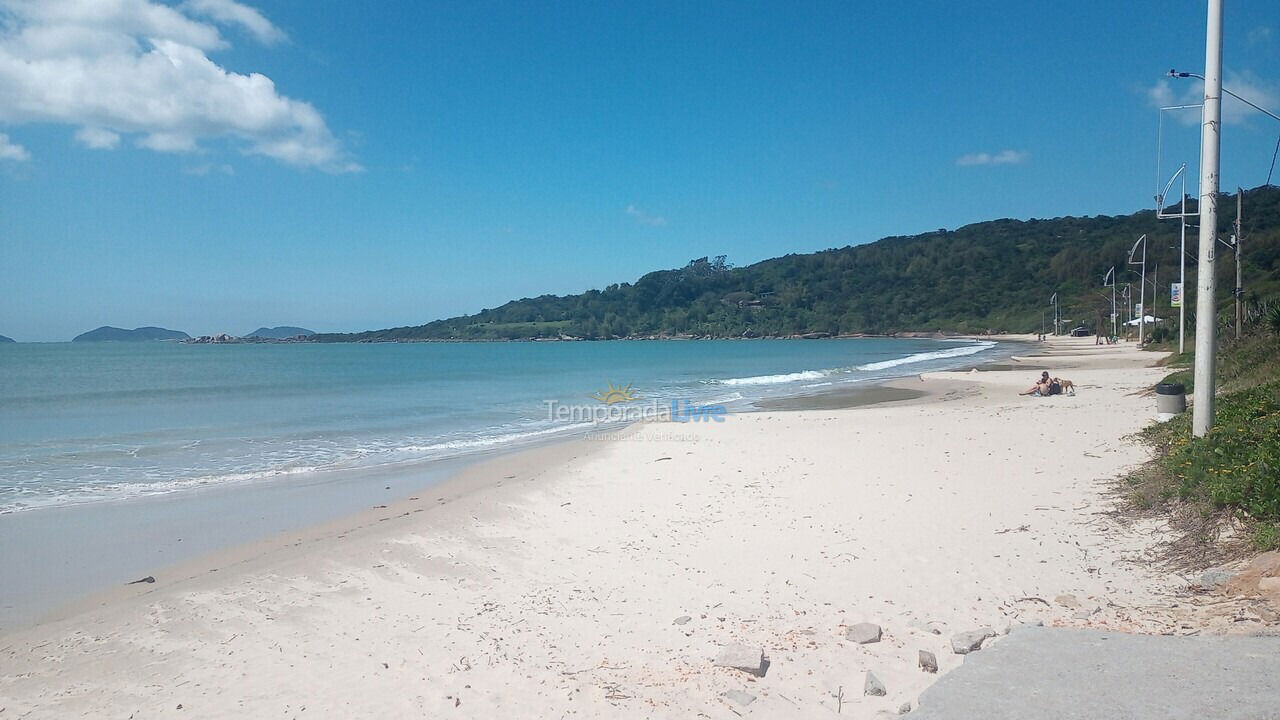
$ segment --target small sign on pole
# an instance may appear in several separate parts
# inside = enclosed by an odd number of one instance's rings
[[[1170,305],[1174,308],[1179,308],[1182,306],[1183,288],[1182,283],[1171,283],[1171,298]]]

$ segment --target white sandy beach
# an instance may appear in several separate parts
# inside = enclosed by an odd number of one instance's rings
[[[1166,372],[1148,366],[1160,357],[1125,345],[1097,348],[1088,338],[1055,340],[1048,358],[1013,361],[1021,370],[934,374],[895,383],[931,393],[924,399],[858,408],[732,415],[723,423],[650,423],[614,441],[581,441],[501,458],[475,467],[432,494],[155,574],[156,583],[124,587],[70,616],[0,638],[0,718],[477,717],[812,717],[838,713],[855,718],[896,712],[938,677],[916,668],[919,649],[935,652],[943,674],[964,660],[950,649],[951,635],[987,625],[1001,631],[1020,621],[1165,632],[1179,627],[1175,596],[1186,583],[1144,564],[1156,531],[1118,529],[1106,517],[1105,481],[1146,458],[1144,450],[1125,438],[1154,417],[1154,399],[1142,394]],[[731,641],[763,648],[771,664],[762,679],[712,664],[720,646]],[[1018,397],[1044,368],[1080,387],[1076,397]],[[881,642],[861,646],[845,639],[845,627],[864,620],[883,626]],[[868,669],[888,687],[884,698],[862,695]],[[723,696],[734,689],[757,698],[747,706]]]

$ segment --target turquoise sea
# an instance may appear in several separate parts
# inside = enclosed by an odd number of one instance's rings
[[[595,392],[629,385],[638,401],[723,404],[731,411],[749,411],[760,398],[821,392],[852,383],[959,366],[1008,353],[993,342],[913,339],[833,339],[821,340],[656,341],[485,343],[232,345],[185,345],[173,343],[82,343],[0,345],[0,514],[251,484],[297,482],[335,471],[417,464],[591,430],[591,424],[553,418],[547,404],[593,405]]]

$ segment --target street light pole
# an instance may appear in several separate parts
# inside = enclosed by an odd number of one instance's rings
[[[1144,344],[1145,336],[1145,317],[1147,313],[1147,308],[1145,304],[1145,273],[1146,245],[1147,235],[1143,234],[1134,244],[1129,255],[1128,264],[1140,264],[1142,268],[1140,279],[1140,296],[1138,308],[1139,330],[1139,348]],[[1134,255],[1140,243],[1142,246],[1142,258],[1140,262],[1134,262]]]
[[[1116,298],[1115,268],[1113,265],[1104,278],[1104,288],[1109,284],[1112,290],[1111,314],[1112,328],[1112,337],[1118,337],[1117,324]]]
[[[1215,265],[1220,158],[1222,44],[1223,0],[1208,0],[1203,116],[1202,120],[1199,249],[1194,379],[1193,436],[1205,436],[1213,424],[1215,394],[1216,330],[1216,288]]]
[[[1181,194],[1178,217],[1180,221],[1179,290],[1179,354],[1185,353],[1185,318],[1186,296],[1185,280],[1186,236],[1186,219],[1188,215],[1186,208],[1186,166],[1184,162],[1171,178],[1161,193],[1156,196],[1158,218],[1168,218],[1174,216],[1164,213],[1164,204],[1169,189],[1175,181],[1181,178]],[[1197,106],[1174,106],[1179,109],[1186,107],[1201,107]]]
[[[1054,323],[1053,334],[1054,336],[1058,335],[1059,328],[1058,309],[1058,293],[1056,292],[1050,297],[1050,303],[1054,308]]]

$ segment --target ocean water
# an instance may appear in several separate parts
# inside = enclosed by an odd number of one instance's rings
[[[847,384],[960,366],[1007,353],[1007,348],[991,342],[912,339],[841,339],[816,341],[788,340],[502,343],[184,345],[171,343],[26,344],[0,345],[0,514],[252,483],[284,482],[334,471],[424,463],[505,446],[589,431],[593,424],[555,416],[550,404],[588,408],[600,406],[593,394],[628,385],[637,401],[666,406],[674,399],[697,405],[723,404],[731,411],[747,411],[761,398],[820,392]]]

